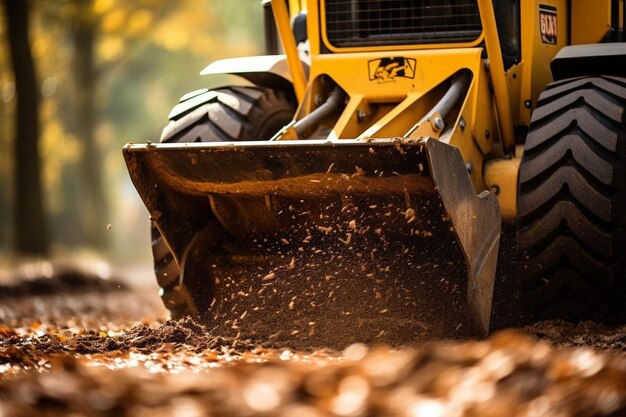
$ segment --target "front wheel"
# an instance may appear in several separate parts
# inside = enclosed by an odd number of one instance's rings
[[[280,91],[257,87],[237,87],[233,86],[211,90],[200,90],[187,94],[171,112],[169,124],[164,128],[160,142],[174,143],[195,142],[216,142],[250,140],[268,140],[281,128],[291,121],[296,107],[293,95]],[[156,279],[159,286],[161,298],[173,319],[193,313],[191,298],[181,281],[180,272],[173,255],[155,224],[151,223],[152,249]]]
[[[608,318],[623,311],[624,302],[626,243],[626,78],[614,77],[582,77],[551,83],[540,96],[537,107],[533,114],[520,168],[518,198],[519,222],[517,240],[523,257],[520,278],[525,297],[541,318],[561,317],[571,319]]]

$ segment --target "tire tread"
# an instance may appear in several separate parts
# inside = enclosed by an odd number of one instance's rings
[[[623,297],[625,284],[624,269],[626,230],[624,168],[626,161],[625,145],[626,137],[626,78],[612,77],[580,77],[551,83],[540,96],[537,108],[533,114],[520,168],[518,195],[518,247],[524,256],[520,272],[520,281],[528,296],[540,301],[533,303],[538,310],[549,310],[556,302],[568,306],[569,310],[560,312],[568,317],[581,317],[593,310],[600,310],[616,297]]]

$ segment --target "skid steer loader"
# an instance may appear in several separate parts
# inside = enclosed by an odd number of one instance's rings
[[[151,216],[155,269],[163,301],[173,316],[196,314],[234,330],[270,338],[321,336],[338,340],[386,341],[385,335],[415,338],[429,330],[442,337],[488,334],[502,221],[517,223],[517,251],[522,259],[518,274],[524,303],[548,311],[559,305],[574,316],[623,302],[626,243],[626,57],[624,0],[264,0],[267,56],[222,60],[209,65],[202,74],[234,74],[246,80],[242,85],[190,92],[173,108],[159,144],[127,144],[123,151],[130,175]]]

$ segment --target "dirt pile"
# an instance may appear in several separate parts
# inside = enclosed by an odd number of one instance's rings
[[[48,326],[45,333],[34,337],[29,334],[20,337],[15,330],[8,327],[0,327],[0,364],[16,364],[30,366],[55,354],[61,353],[74,355],[125,354],[131,352],[147,354],[164,349],[171,351],[182,349],[191,354],[209,350],[221,351],[226,350],[233,354],[240,354],[261,346],[249,340],[224,338],[213,334],[204,326],[189,318],[178,320],[170,320],[156,327],[145,324],[139,324],[119,332],[110,332],[81,329],[76,333]]]

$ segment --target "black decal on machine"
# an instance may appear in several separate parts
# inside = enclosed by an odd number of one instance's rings
[[[557,45],[557,31],[558,27],[557,22],[557,8],[553,6],[540,4],[539,6],[540,26],[540,31],[542,43],[552,45]]]
[[[369,81],[376,81],[380,83],[396,81],[394,80],[398,77],[409,78],[411,79],[415,77],[416,60],[411,58],[399,57],[387,57],[368,61]]]

